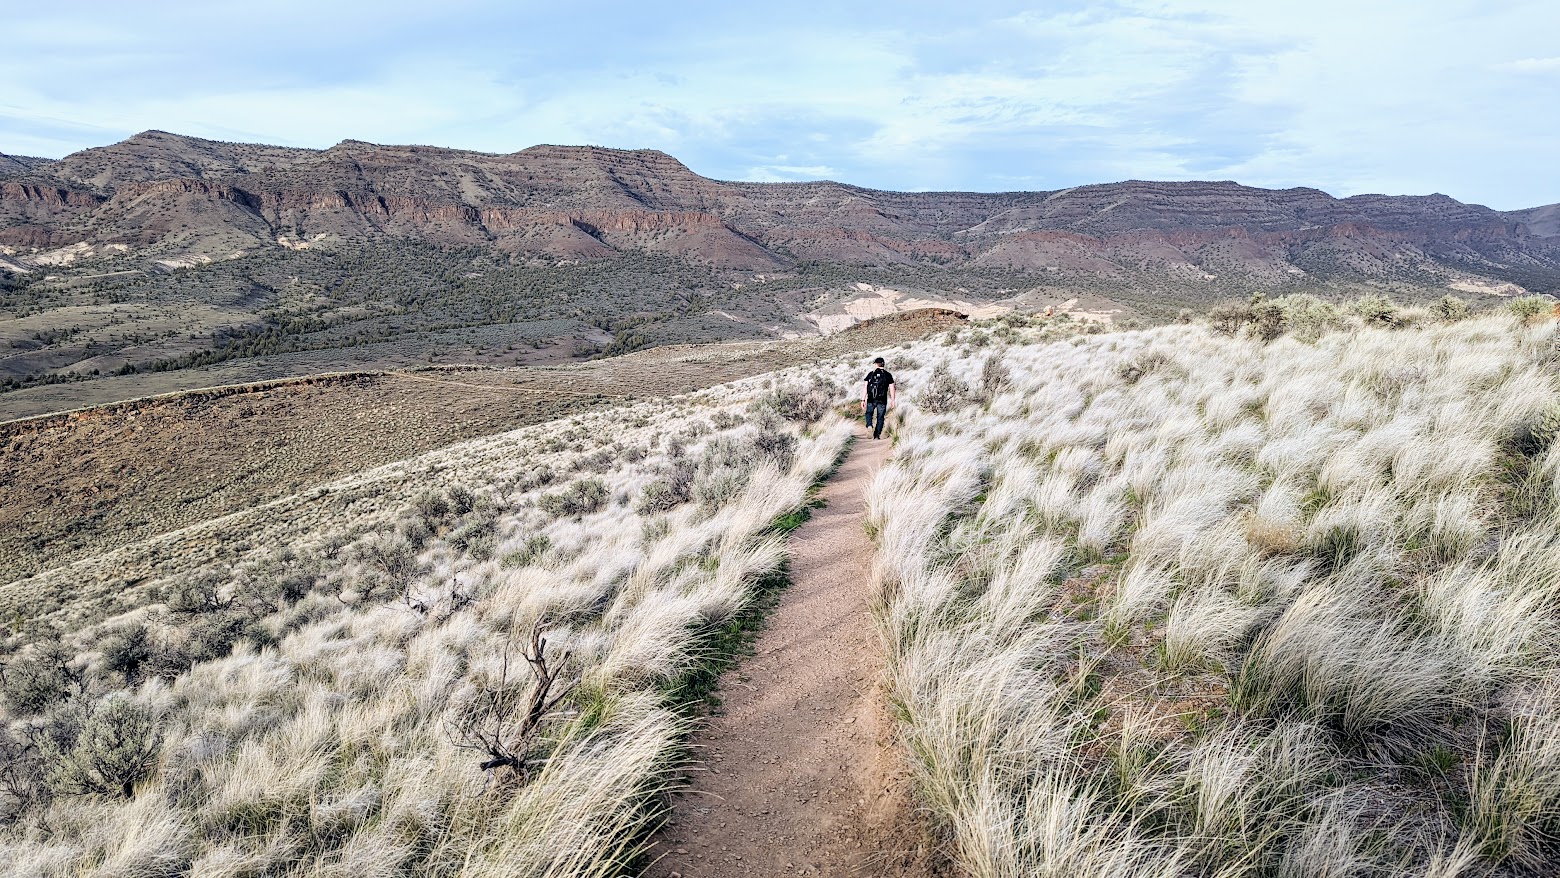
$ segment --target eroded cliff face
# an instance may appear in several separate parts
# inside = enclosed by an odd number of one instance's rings
[[[324,151],[223,143],[148,131],[113,146],[79,152],[56,162],[0,162],[0,242],[19,247],[56,247],[80,241],[192,249],[277,246],[277,239],[406,237],[444,244],[485,246],[523,258],[589,259],[627,251],[666,254],[723,268],[769,272],[801,259],[873,265],[919,263],[1112,277],[1149,272],[1182,279],[1233,272],[1269,282],[1317,273],[1366,279],[1412,273],[1500,272],[1513,265],[1560,288],[1560,239],[1553,208],[1505,214],[1440,195],[1401,197],[1366,195],[1338,199],[1314,189],[1263,190],[1228,182],[1121,182],[1049,192],[987,193],[893,193],[827,182],[794,184],[725,183],[701,177],[664,152],[541,145],[507,155],[347,141]]]

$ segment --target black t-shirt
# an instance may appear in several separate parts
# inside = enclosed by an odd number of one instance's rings
[[[866,402],[886,404],[889,400],[889,387],[896,382],[891,373],[882,368],[877,368],[866,375]]]

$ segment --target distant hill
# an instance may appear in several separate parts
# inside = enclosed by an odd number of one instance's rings
[[[1542,236],[1560,236],[1560,203],[1551,205],[1510,212],[1504,214],[1509,218],[1525,224],[1530,234]]]
[[[53,163],[54,159],[24,156],[14,156],[0,153],[0,175],[7,174],[24,173]]]
[[[0,389],[125,370],[171,372],[217,364],[247,363],[230,377],[249,381],[329,368],[406,364],[430,359],[529,364],[616,353],[664,343],[816,334],[876,314],[925,304],[966,310],[1048,307],[1157,319],[1258,291],[1343,297],[1374,290],[1422,300],[1454,290],[1480,298],[1560,290],[1560,223],[1554,206],[1504,213],[1441,195],[1334,197],[1315,189],[1266,190],[1228,182],[1118,182],[1039,193],[886,192],[829,182],[779,184],[725,182],[702,177],[662,152],[543,145],[503,155],[421,146],[385,146],[349,140],[323,150],[228,143],[149,131],[112,145],[49,160],[0,156],[0,382]]]
[[[1316,189],[1263,190],[1228,182],[1121,182],[1046,192],[982,193],[903,193],[876,191],[830,182],[795,184],[726,183],[701,177],[664,152],[538,145],[506,156],[419,146],[382,146],[351,140],[320,150],[223,143],[149,130],[113,146],[84,150],[56,162],[8,158],[0,166],[0,241],[15,247],[56,248],[84,241],[170,248],[215,257],[235,249],[278,246],[278,238],[415,239],[445,245],[478,245],[521,257],[598,258],[617,252],[664,253],[714,267],[759,271],[781,269],[801,259],[868,265],[917,262],[1122,275],[1145,269],[1166,274],[1238,274],[1269,284],[1301,277],[1422,281],[1445,271],[1560,287],[1560,252],[1554,207],[1505,214],[1442,195],[1333,197]]]

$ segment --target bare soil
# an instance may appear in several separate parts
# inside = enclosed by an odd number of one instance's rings
[[[755,645],[755,654],[727,672],[720,681],[722,707],[692,741],[696,760],[684,789],[674,796],[671,817],[654,841],[649,878],[763,878],[767,876],[930,876],[943,874],[929,833],[914,809],[880,683],[883,662],[866,599],[873,547],[864,529],[865,487],[889,452],[889,441],[861,436],[835,478],[821,492],[825,505],[791,537],[791,584]]]

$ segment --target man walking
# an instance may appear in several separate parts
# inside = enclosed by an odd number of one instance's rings
[[[864,392],[862,404],[867,426],[873,429],[873,439],[880,439],[887,411],[897,399],[897,389],[893,375],[884,368],[885,361],[881,356],[873,360],[874,369],[864,378]]]

